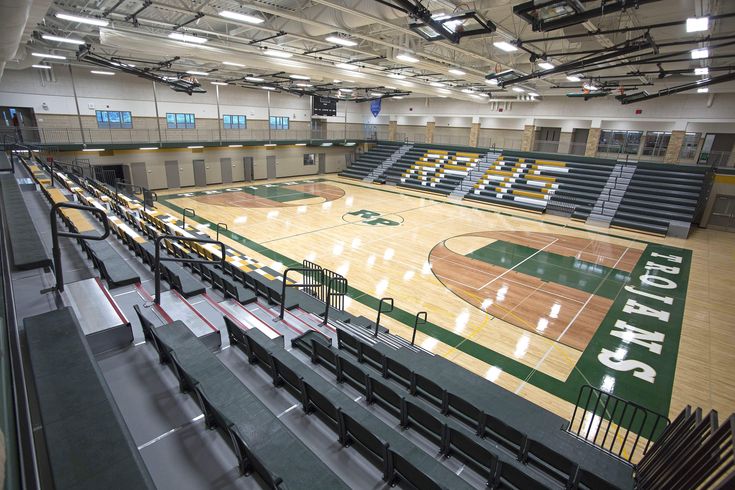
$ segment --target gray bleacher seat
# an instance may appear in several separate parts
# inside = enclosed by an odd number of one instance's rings
[[[9,230],[11,259],[13,267],[20,270],[24,270],[51,266],[51,260],[35,227],[25,203],[19,186],[13,174],[2,174],[0,178],[0,190],[2,194],[2,207],[7,228]]]
[[[67,307],[24,319],[29,358],[36,390],[42,434],[45,441],[53,484],[56,489],[100,489],[107,488],[154,489],[154,485],[118,409],[71,308]]]

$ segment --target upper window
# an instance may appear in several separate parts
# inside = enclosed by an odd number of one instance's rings
[[[611,153],[616,153],[637,154],[643,132],[641,131],[624,131],[602,130],[601,133],[598,148],[598,152]]]
[[[166,113],[167,127],[170,129],[191,129],[195,128],[195,115],[188,113]]]
[[[652,131],[647,131],[642,151],[642,155],[649,156],[664,156],[667,150],[672,132]]]
[[[285,130],[289,129],[289,117],[274,116],[270,116],[270,128],[278,130]]]
[[[223,123],[224,129],[247,129],[247,119],[245,115],[223,115]]]
[[[130,111],[96,111],[96,117],[98,128],[113,129],[123,129],[132,128],[132,117]]]

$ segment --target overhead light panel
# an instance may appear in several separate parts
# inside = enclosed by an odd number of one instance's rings
[[[230,148],[239,148],[244,146],[241,144],[231,144],[227,146]]]
[[[193,70],[189,70],[185,73],[193,75],[205,76],[208,76],[209,74],[208,72],[204,72]]]
[[[451,74],[459,76],[462,76],[466,74],[466,72],[456,68],[451,68],[447,71]]]
[[[33,68],[42,69],[49,69],[53,68],[49,65],[33,64],[32,66]]]
[[[260,88],[267,90],[272,91],[276,90],[276,87],[270,86],[263,86]]]
[[[599,87],[598,87],[593,84],[589,83],[585,83],[583,86],[583,89],[591,91],[595,91],[599,90]]]
[[[699,93],[707,93],[709,89],[707,88],[709,87],[705,87],[701,88],[698,88],[697,91]]]
[[[493,45],[498,48],[506,52],[512,52],[517,51],[518,48],[507,42],[503,41],[498,41],[500,42],[494,42]]]
[[[297,143],[293,146],[305,146],[308,144],[304,143]]]
[[[498,79],[494,78],[490,79],[486,79],[485,82],[490,85],[498,85]]]
[[[533,92],[529,92],[528,95],[532,97],[537,97],[540,95],[537,93]]]
[[[254,82],[262,82],[266,81],[262,78],[254,77],[245,77],[246,82],[247,81]]]
[[[51,54],[41,53],[34,52],[33,54],[32,52],[32,56],[37,57],[52,59],[64,60],[67,58],[64,56]]]
[[[225,86],[229,84],[228,83],[215,81],[213,81],[209,84],[221,86]]]
[[[70,44],[81,45],[86,43],[83,40],[74,38],[67,38],[53,35],[43,34],[42,37],[45,40],[55,42]]]
[[[569,75],[571,76],[567,76],[566,79],[571,82],[580,82],[581,80],[582,79],[578,77],[573,75]]]
[[[310,80],[310,77],[308,76],[296,74],[291,74],[293,75],[289,75],[289,78],[299,80]]]
[[[106,150],[103,148],[84,148],[86,149],[82,149],[82,151],[87,152],[102,152]]]
[[[330,35],[325,38],[325,41],[331,42],[337,44],[349,47],[355,46],[359,43],[347,38],[334,35]]]
[[[339,90],[340,92],[351,93],[353,92],[353,89],[345,88],[340,88]]]
[[[156,147],[140,147],[139,150],[157,150],[160,148]]]
[[[377,97],[381,97],[385,94],[378,92],[370,92],[370,95],[373,96]]]
[[[205,147],[202,145],[190,145],[192,146],[187,146],[188,149],[201,149]]]
[[[538,65],[539,67],[545,70],[549,70],[555,68],[555,67],[552,63],[543,61],[541,62],[539,62]]]
[[[259,24],[264,22],[264,19],[257,17],[245,14],[225,10],[218,13],[222,17],[243,22],[254,24]]]
[[[696,76],[697,75],[707,75],[709,74],[709,70],[708,67],[702,67],[700,68],[695,68],[694,72]]]
[[[290,58],[294,55],[293,54],[288,52],[278,50],[268,49],[264,51],[266,55],[279,58]]]
[[[704,31],[709,29],[709,17],[701,17],[699,18],[687,18],[686,23],[686,32],[690,33],[695,32]]]
[[[474,90],[470,89],[462,89],[461,92],[469,94],[474,94],[475,92]]]
[[[339,68],[353,71],[358,69],[359,67],[355,65],[347,63],[338,63],[334,65],[336,66],[335,67]]]
[[[306,87],[304,88],[313,87],[313,85],[308,83],[297,83],[296,86],[301,87]]]
[[[115,75],[115,73],[110,71],[92,70],[91,69],[90,73],[100,75],[105,75],[110,76]]]
[[[167,36],[171,39],[184,42],[198,44],[205,44],[208,40],[202,37],[191,35],[186,34],[178,32],[172,32]]]
[[[401,53],[396,56],[397,61],[398,60],[403,61],[409,63],[416,63],[420,60],[419,59],[407,53]]]
[[[264,144],[265,147],[273,147],[277,146],[277,144],[271,143],[267,143],[269,144]]]
[[[512,90],[516,92],[521,93],[525,92],[526,91],[522,88],[518,87],[512,87]]]
[[[243,67],[247,66],[246,65],[238,63],[227,61],[225,61],[221,63],[228,66]]]
[[[406,77],[406,76],[401,74],[395,73],[391,73],[387,75],[389,76],[388,77],[396,79],[405,79]]]
[[[55,16],[60,19],[85,24],[103,27],[109,25],[109,21],[104,19],[93,18],[80,16],[64,13],[56,13]]]
[[[431,82],[430,85],[434,87],[445,87],[445,84],[440,82]]]
[[[695,49],[691,51],[691,58],[694,59],[701,59],[708,58],[709,56],[709,52],[707,48],[698,48],[700,49]]]

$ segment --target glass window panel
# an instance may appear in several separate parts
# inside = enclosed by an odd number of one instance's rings
[[[176,128],[176,115],[173,113],[167,113],[166,115],[167,123],[167,128],[172,129]]]

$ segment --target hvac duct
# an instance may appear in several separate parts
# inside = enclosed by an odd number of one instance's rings
[[[319,24],[324,26],[289,20],[279,25],[279,29],[293,34],[314,37],[321,37],[338,30],[342,30],[348,33],[352,30],[373,23],[373,19],[388,21],[406,17],[406,14],[376,2],[354,2],[355,8],[350,6],[350,10],[358,13],[350,13],[329,7],[340,4],[339,0],[335,2],[320,2],[301,11],[303,19],[318,19]]]
[[[0,0],[0,78],[4,69],[6,62],[14,58],[18,50],[23,32],[27,23],[33,1],[31,0]]]

